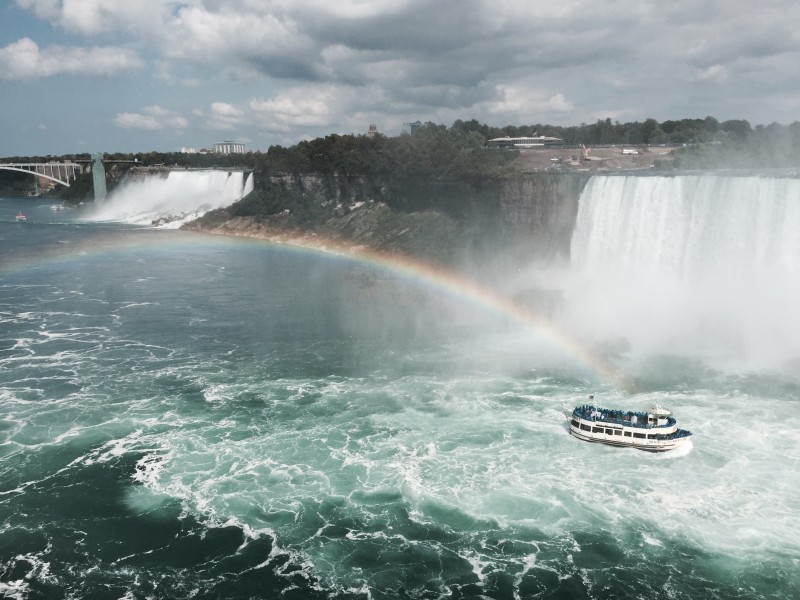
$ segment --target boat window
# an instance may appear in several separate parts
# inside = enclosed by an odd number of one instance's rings
[[[622,431],[620,430],[614,430],[614,435],[622,435]]]
[[[645,439],[646,438],[646,434],[642,433],[634,433],[633,436],[635,438]]]
[[[571,422],[572,426],[577,427],[579,427],[579,425],[578,421],[573,419]]]
[[[602,433],[604,432],[604,428],[600,427],[595,427],[593,428],[592,429],[592,433]]]
[[[580,427],[582,430],[589,431],[591,430],[590,426],[589,426],[585,424],[581,424]]]
[[[624,431],[624,436],[629,437],[631,437],[631,432],[626,431],[625,433]]]

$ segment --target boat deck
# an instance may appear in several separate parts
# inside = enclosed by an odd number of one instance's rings
[[[628,427],[634,427],[646,429],[661,428],[668,428],[676,425],[676,419],[672,417],[666,417],[666,424],[658,425],[648,423],[648,419],[653,413],[607,409],[590,405],[577,406],[573,411],[573,416],[587,421],[606,423],[611,423],[621,425]]]

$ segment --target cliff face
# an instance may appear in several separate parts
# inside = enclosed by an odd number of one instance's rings
[[[567,260],[580,195],[590,175],[585,173],[567,174],[535,173],[497,179],[462,180],[416,179],[377,181],[351,176],[293,175],[273,176],[256,181],[255,195],[228,209],[213,212],[191,225],[192,229],[282,239],[302,237],[305,243],[314,238],[332,239],[347,245],[365,245],[380,250],[399,252],[452,265],[467,263],[488,266],[501,260],[507,266],[542,261]]]
[[[517,253],[523,253],[534,259],[547,260],[565,260],[569,258],[570,242],[577,214],[579,197],[591,175],[582,174],[530,174],[501,182],[498,192],[503,234]]]

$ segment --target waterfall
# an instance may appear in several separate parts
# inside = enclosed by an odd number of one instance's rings
[[[199,217],[211,210],[229,206],[253,190],[253,175],[249,173],[246,182],[242,171],[209,170],[205,171],[170,171],[166,177],[152,176],[128,180],[115,189],[106,201],[95,207],[91,220],[124,222],[134,224],[176,228],[185,222]]]
[[[625,338],[635,347],[653,352],[707,352],[763,364],[782,364],[800,357],[800,321],[795,317],[800,303],[800,178],[706,174],[668,177],[650,176],[603,176],[591,178],[581,196],[571,244],[571,272],[565,293],[568,298],[566,320],[574,327],[599,339]]]
[[[589,181],[581,198],[571,249],[573,266],[583,270],[610,269],[632,273],[668,272],[688,282],[724,271],[758,272],[774,269],[796,274],[800,271],[800,180],[787,178],[747,177],[705,175],[699,176],[656,177],[617,176],[596,177]]]
[[[243,191],[241,195],[242,198],[246,196],[254,190],[254,184],[253,173],[250,173],[247,178],[244,187]]]

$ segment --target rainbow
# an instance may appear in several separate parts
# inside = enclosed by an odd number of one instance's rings
[[[508,319],[538,335],[561,350],[612,388],[629,388],[623,376],[609,364],[551,322],[539,317],[520,304],[493,289],[446,268],[405,256],[345,245],[332,240],[318,237],[303,239],[274,238],[225,234],[200,233],[188,231],[170,232],[149,229],[110,235],[97,235],[87,241],[42,251],[35,255],[15,259],[0,268],[0,273],[9,273],[51,264],[65,263],[79,259],[95,260],[112,258],[114,254],[135,249],[139,251],[196,248],[199,243],[210,243],[215,236],[215,243],[257,247],[271,246],[283,252],[311,254],[333,260],[369,266],[477,306],[491,314]],[[159,238],[156,244],[153,237]]]
[[[590,351],[577,340],[560,329],[550,321],[538,316],[517,302],[487,286],[453,271],[433,264],[401,255],[360,248],[353,250],[326,240],[326,248],[311,251],[324,252],[354,262],[366,264],[416,282],[447,295],[472,303],[493,314],[510,320],[539,335],[559,348],[601,379],[615,388],[630,388],[629,382],[609,363]]]

